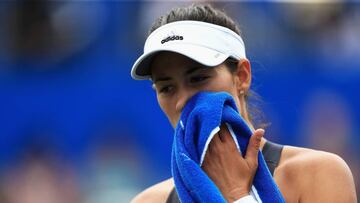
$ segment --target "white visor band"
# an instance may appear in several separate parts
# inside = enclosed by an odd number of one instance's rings
[[[242,59],[246,59],[245,48],[244,43],[241,37],[233,31],[227,28],[213,24],[197,21],[179,21],[167,24],[160,27],[150,34],[145,43],[144,48],[144,52],[137,60],[134,64],[131,71],[131,76],[135,79],[150,79],[150,65],[152,57],[157,53],[163,51],[168,51],[178,53],[188,57],[203,65],[211,67],[216,66],[222,63],[229,57],[239,60]]]

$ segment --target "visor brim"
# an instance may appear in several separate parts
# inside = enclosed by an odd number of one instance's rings
[[[166,51],[171,52],[177,53],[185,56],[205,66],[212,67],[219,65],[225,61],[228,57],[230,56],[212,49],[206,47],[193,45],[189,44],[177,44],[173,43],[168,46],[164,46],[160,49],[156,49],[152,51],[145,53],[138,58],[134,64],[132,68],[131,73],[132,78],[137,80],[141,80],[150,79],[151,75],[150,65],[152,60],[154,56],[160,52]]]

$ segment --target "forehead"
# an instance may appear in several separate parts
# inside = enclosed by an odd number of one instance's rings
[[[200,66],[200,67],[204,66],[191,59],[183,55],[177,53],[171,52],[161,52],[154,56],[154,57],[150,66],[151,74],[152,76],[161,74],[159,75],[175,72],[180,72],[188,69],[195,66]]]

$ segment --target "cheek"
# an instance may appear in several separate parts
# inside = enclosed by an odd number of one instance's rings
[[[175,127],[176,123],[175,118],[175,109],[172,104],[171,101],[171,100],[157,96],[158,103],[163,112],[166,116],[173,127]]]
[[[234,99],[236,104],[240,111],[240,103],[239,91],[231,75],[227,75],[226,77],[218,78],[211,83],[208,87],[208,91],[219,92],[226,92],[230,94],[231,94]]]
[[[237,91],[237,89],[233,79],[231,76],[232,75],[224,74],[223,75],[216,77],[208,86],[209,90],[211,91],[218,92],[222,91],[230,93],[233,97],[237,97],[238,96]]]
[[[167,100],[165,100],[158,95],[157,96],[157,100],[159,105],[161,109],[166,115],[168,114],[168,110],[166,110],[170,108],[167,106],[169,106],[168,102],[165,101]]]

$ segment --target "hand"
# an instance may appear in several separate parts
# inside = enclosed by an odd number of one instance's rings
[[[224,197],[229,202],[233,202],[249,194],[258,164],[258,153],[261,139],[264,134],[264,129],[257,129],[251,137],[246,152],[246,156],[243,158],[236,147],[235,143],[230,133],[225,125],[222,125],[219,132],[214,136],[208,147],[202,167],[203,169],[220,190]]]

